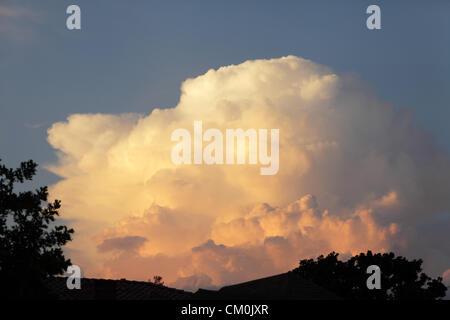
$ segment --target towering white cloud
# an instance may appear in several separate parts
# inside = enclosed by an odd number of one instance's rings
[[[397,253],[414,254],[426,259],[432,270],[441,273],[450,265],[450,248],[446,247],[428,254],[426,245],[417,250],[419,226],[444,212],[450,212],[450,161],[448,155],[416,125],[407,111],[395,111],[393,106],[377,98],[365,84],[351,76],[335,74],[331,69],[297,57],[289,56],[278,59],[248,61],[239,65],[223,67],[184,82],[179,103],[175,108],[153,110],[149,116],[128,115],[80,114],[70,116],[66,122],[54,124],[48,131],[50,144],[59,151],[59,162],[49,168],[64,179],[51,188],[51,196],[63,200],[63,216],[72,220],[77,233],[72,244],[73,260],[81,264],[87,276],[125,277],[145,280],[158,273],[179,287],[216,286],[284,271],[295,266],[300,259],[335,250],[347,255],[369,249],[380,251],[395,249]],[[171,160],[171,133],[178,128],[192,128],[195,120],[201,120],[205,129],[266,128],[280,129],[279,172],[272,176],[261,176],[257,165],[174,165]]]

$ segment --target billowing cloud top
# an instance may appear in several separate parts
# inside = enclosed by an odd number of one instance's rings
[[[331,69],[301,58],[289,56],[278,59],[250,61],[213,70],[183,83],[179,104],[174,108],[153,110],[150,115],[125,114],[121,115],[87,114],[71,115],[66,122],[56,123],[48,130],[48,141],[58,151],[59,161],[48,168],[64,179],[51,187],[51,196],[63,200],[63,217],[74,219],[77,233],[73,243],[74,261],[82,266],[86,275],[118,278],[147,279],[156,274],[162,275],[167,283],[181,287],[216,286],[285,271],[295,266],[300,259],[335,250],[346,255],[369,249],[378,251],[393,250],[430,259],[434,272],[443,272],[450,264],[450,251],[448,247],[430,253],[418,244],[417,227],[443,212],[450,212],[450,162],[446,153],[414,123],[409,112],[395,110],[393,106],[378,99],[365,84],[352,76],[335,74]],[[280,129],[279,172],[272,176],[260,176],[258,165],[174,165],[171,160],[171,131],[180,128],[192,129],[194,120],[202,120],[204,128]]]

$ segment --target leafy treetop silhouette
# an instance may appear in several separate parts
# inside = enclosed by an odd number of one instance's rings
[[[299,267],[293,270],[293,271],[327,289],[344,299],[360,299],[393,300],[416,299],[424,300],[439,299],[444,297],[447,289],[443,283],[441,277],[433,279],[422,272],[422,259],[410,261],[403,257],[397,256],[393,253],[378,253],[374,254],[368,250],[366,254],[362,253],[354,256],[346,261],[342,261],[338,260],[338,253],[332,252],[325,257],[321,255],[316,260],[312,259],[301,260]],[[375,289],[369,290],[366,284],[367,278],[371,275],[366,273],[367,269],[371,265],[377,265],[381,271],[381,289]]]
[[[164,286],[164,282],[162,277],[158,275],[156,275],[153,277],[153,281],[152,282],[156,285],[160,286]]]
[[[15,169],[8,168],[0,161],[0,280],[2,284],[0,288],[0,296],[10,298],[44,298],[46,294],[42,282],[46,277],[61,274],[71,265],[70,259],[65,258],[61,247],[72,239],[73,229],[69,229],[65,226],[55,224],[55,217],[59,215],[60,201],[56,200],[52,203],[48,203],[48,187],[41,187],[34,191],[15,192],[15,185],[32,179],[36,172],[37,164],[31,160],[21,163],[19,168]]]

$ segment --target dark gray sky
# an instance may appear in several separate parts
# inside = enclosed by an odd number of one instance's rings
[[[292,54],[332,67],[337,71],[354,73],[372,86],[379,96],[399,107],[412,108],[419,123],[450,151],[450,104],[450,1],[170,1],[63,1],[59,0],[29,1],[0,0],[0,142],[1,158],[12,167],[22,160],[31,158],[44,165],[57,159],[46,139],[46,131],[52,123],[65,120],[68,115],[75,113],[118,113],[127,112],[150,113],[154,107],[173,107],[178,103],[180,83],[187,78],[200,75],[209,69],[257,58],[274,58]],[[82,31],[70,31],[66,29],[66,7],[74,2],[82,9]],[[366,9],[369,4],[378,4],[382,11],[382,30],[370,31],[365,27]],[[38,184],[48,184],[56,181],[56,177],[43,170],[39,173]]]

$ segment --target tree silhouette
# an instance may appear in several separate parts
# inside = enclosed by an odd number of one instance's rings
[[[20,298],[46,298],[46,292],[42,281],[47,277],[63,273],[71,263],[69,259],[65,259],[61,247],[71,240],[71,235],[74,231],[62,225],[55,225],[55,216],[59,216],[60,201],[56,200],[52,203],[47,203],[48,193],[47,187],[42,187],[34,191],[16,192],[15,185],[32,179],[36,172],[37,164],[31,160],[21,163],[19,168],[11,169],[0,163],[0,293],[0,297],[9,299]]]
[[[434,279],[430,278],[423,272],[421,267],[422,263],[421,259],[409,261],[405,258],[400,256],[396,257],[394,253],[379,253],[373,254],[370,250],[366,254],[362,253],[351,258],[345,262],[338,260],[338,253],[333,252],[325,257],[322,255],[315,260],[311,259],[300,260],[300,266],[293,271],[323,287],[328,289],[344,299],[366,299],[389,300],[414,299],[427,300],[443,298],[447,289],[443,283],[441,277]],[[367,267],[371,265],[377,265],[381,270],[381,289],[375,289],[369,290],[366,284],[367,278],[371,275],[366,273]]]
[[[156,275],[153,277],[153,281],[152,282],[157,285],[162,286],[164,286],[164,282],[162,277],[158,275]]]

